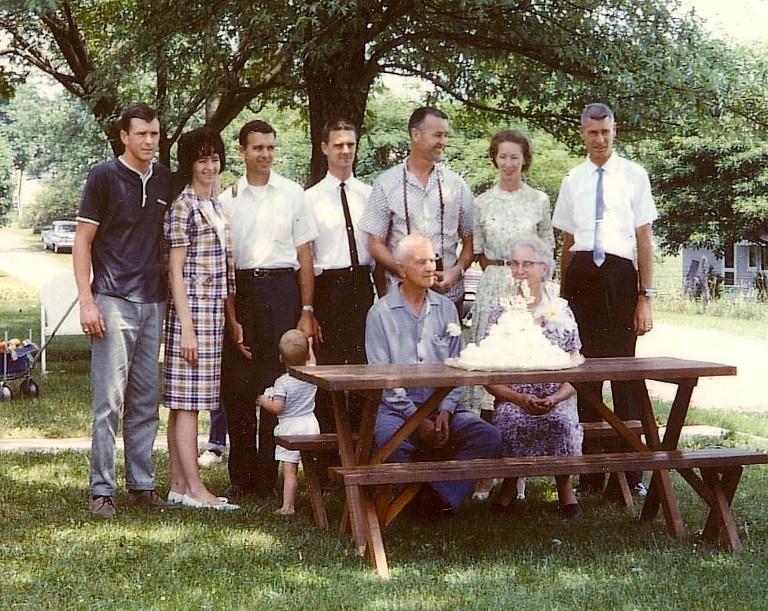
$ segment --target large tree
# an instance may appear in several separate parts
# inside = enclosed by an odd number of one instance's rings
[[[256,109],[267,101],[304,107],[308,110],[313,148],[310,176],[316,180],[325,170],[318,140],[324,121],[341,113],[362,124],[371,88],[381,74],[415,75],[435,85],[435,96],[447,95],[475,108],[532,123],[560,135],[573,134],[574,117],[581,105],[598,98],[610,102],[619,112],[626,129],[640,134],[685,128],[691,117],[711,117],[711,108],[728,108],[727,77],[715,69],[715,58],[726,51],[705,41],[697,22],[677,11],[678,0],[418,0],[229,1],[217,0],[7,0],[0,12],[0,32],[6,33],[4,76],[33,66],[49,74],[86,102],[116,144],[112,118],[126,102],[140,98],[156,105],[163,115],[168,134],[161,144],[161,158],[167,162],[172,144],[189,123],[204,120],[220,131],[248,106]]]

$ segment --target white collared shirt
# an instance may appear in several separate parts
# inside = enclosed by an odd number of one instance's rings
[[[636,229],[657,219],[658,213],[653,200],[648,174],[641,166],[620,156],[614,151],[602,167],[605,171],[603,178],[604,207],[603,226],[605,252],[631,260],[636,259]],[[570,251],[592,251],[594,247],[595,227],[595,203],[598,174],[596,165],[589,158],[573,169],[563,180],[553,215],[552,222],[555,227],[574,236],[574,244]]]
[[[325,270],[351,267],[351,259],[345,219],[341,199],[340,180],[328,172],[323,179],[305,192],[317,229],[318,234],[312,245],[315,273],[319,274]],[[360,265],[371,265],[371,259],[367,246],[367,234],[358,228],[360,219],[371,192],[371,187],[352,176],[344,182],[355,237],[355,241]]]
[[[231,188],[224,191],[220,197],[230,227],[236,269],[299,267],[296,248],[317,238],[317,230],[301,186],[271,170],[267,185],[256,187],[249,185],[245,177],[241,177],[237,184],[237,196],[233,197]]]

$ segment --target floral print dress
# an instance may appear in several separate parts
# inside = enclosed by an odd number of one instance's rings
[[[579,419],[575,395],[555,405],[548,413],[541,415],[532,415],[513,403],[502,401],[496,401],[492,423],[500,430],[502,437],[502,457],[520,457],[554,455],[581,455],[583,432]],[[540,318],[545,337],[568,353],[579,352],[581,345],[576,320],[566,301],[558,297],[549,297],[554,286],[550,284],[545,288],[543,301],[533,314]],[[539,398],[545,398],[557,392],[562,383],[535,383],[531,384],[511,384],[510,388],[520,393],[531,394]],[[488,326],[494,324],[504,311],[503,307],[496,307],[488,316]]]

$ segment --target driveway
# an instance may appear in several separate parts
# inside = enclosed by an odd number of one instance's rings
[[[72,270],[71,255],[67,254],[58,254],[45,251],[41,241],[39,243],[39,251],[31,250],[25,241],[18,237],[16,233],[6,228],[0,228],[0,272],[10,275],[38,288],[63,272]]]
[[[655,323],[653,331],[638,340],[637,356],[668,356],[735,365],[738,371],[737,376],[702,378],[693,394],[692,405],[704,408],[717,408],[759,412],[768,412],[768,398],[759,391],[761,381],[765,379],[765,364],[768,360],[768,342],[729,335],[718,332],[659,323]],[[650,395],[670,401],[674,398],[674,387],[660,382],[648,382]]]
[[[768,400],[758,391],[760,382],[764,377],[765,364],[768,360],[768,342],[732,336],[717,332],[672,325],[656,322],[653,331],[638,340],[637,351],[638,356],[671,356],[689,359],[718,362],[737,366],[738,375],[731,377],[702,378],[694,392],[692,404],[704,408],[737,409],[747,411],[768,411]],[[71,256],[67,255],[29,251],[24,242],[8,229],[0,229],[0,271],[39,287],[63,271],[71,269]],[[649,390],[652,396],[671,401],[674,397],[674,386],[657,382],[649,382]]]

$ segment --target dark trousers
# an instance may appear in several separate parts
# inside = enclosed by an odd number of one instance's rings
[[[230,452],[228,462],[230,482],[248,491],[271,491],[276,486],[278,465],[274,458],[274,430],[277,417],[262,409],[257,422],[257,397],[286,370],[279,360],[279,339],[285,331],[295,328],[300,315],[300,294],[295,273],[290,272],[267,277],[258,277],[237,271],[236,316],[243,328],[244,344],[251,348],[253,355],[252,360],[244,359],[228,334],[224,348],[222,376],[222,399],[226,410],[230,440]]]
[[[314,299],[315,315],[322,328],[323,342],[315,346],[318,363],[322,365],[345,364],[366,364],[365,343],[365,329],[367,313],[373,302],[373,287],[368,270],[361,270],[353,272],[332,270],[324,272],[316,278]],[[315,412],[322,432],[335,432],[336,428],[330,393],[319,389],[317,393]],[[352,394],[347,397],[347,411],[350,424],[353,430],[358,429],[363,401],[359,395]]]
[[[564,292],[577,321],[582,345],[582,354],[588,358],[635,356],[636,336],[634,328],[634,314],[637,302],[638,279],[632,261],[612,255],[607,255],[604,265],[597,267],[592,260],[592,252],[576,252],[573,257],[567,270]],[[640,419],[640,405],[636,398],[636,382],[611,382],[614,412],[622,419]],[[584,390],[599,397],[602,393],[602,382],[590,382],[577,385],[578,410],[581,421],[592,422],[601,420],[599,413],[582,400]],[[604,477],[600,474],[580,476],[580,485],[596,488],[602,488]],[[628,482],[631,487],[642,479],[642,473],[628,474]],[[593,453],[597,449],[585,445],[584,453]],[[630,449],[625,444],[611,449]]]

